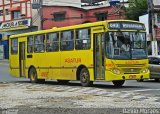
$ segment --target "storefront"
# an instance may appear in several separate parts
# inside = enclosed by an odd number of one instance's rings
[[[0,43],[0,45],[3,45],[4,49],[4,57],[5,59],[9,59],[9,36],[16,34],[19,34],[29,32],[36,31],[37,29],[37,27],[35,26],[31,26],[31,18],[27,18],[29,19],[24,19],[16,20],[8,22],[4,22],[0,23],[0,28],[1,38],[2,36]]]

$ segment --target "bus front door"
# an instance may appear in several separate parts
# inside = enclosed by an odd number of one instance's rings
[[[104,72],[105,74],[104,67],[104,35],[101,33],[95,33],[94,36],[94,69],[95,79],[98,80],[104,80],[105,75]]]
[[[20,42],[19,45],[19,63],[20,73],[20,77],[24,77],[25,75],[25,42]]]

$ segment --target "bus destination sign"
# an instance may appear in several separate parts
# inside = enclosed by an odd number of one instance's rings
[[[145,30],[145,26],[143,24],[131,22],[109,22],[109,29],[125,29],[138,30]]]

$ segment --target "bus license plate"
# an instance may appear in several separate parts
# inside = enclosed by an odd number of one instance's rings
[[[136,75],[131,75],[130,74],[129,79],[136,79]]]

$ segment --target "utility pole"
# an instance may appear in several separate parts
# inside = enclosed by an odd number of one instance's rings
[[[148,15],[149,20],[148,18],[149,22],[149,31],[151,39],[151,41],[154,41],[155,40],[153,36],[153,23],[154,25],[153,21],[154,23],[153,19],[154,20],[153,7],[153,0],[148,0],[148,11],[149,17]]]
[[[42,10],[43,6],[43,0],[33,0],[32,7],[32,9],[37,10],[38,16],[39,26],[38,24],[38,29],[42,30],[43,28],[43,11],[42,13],[43,9]]]
[[[40,18],[40,29],[43,30],[43,0],[39,0],[40,6],[39,12]]]
[[[152,55],[157,55],[158,54],[157,43],[156,38],[154,24],[155,26],[155,20],[154,9],[153,0],[149,0],[147,1],[148,3],[148,9],[149,17],[148,15],[149,20],[148,18],[149,22],[149,27],[150,39],[151,37],[150,41],[151,40],[152,51]]]

